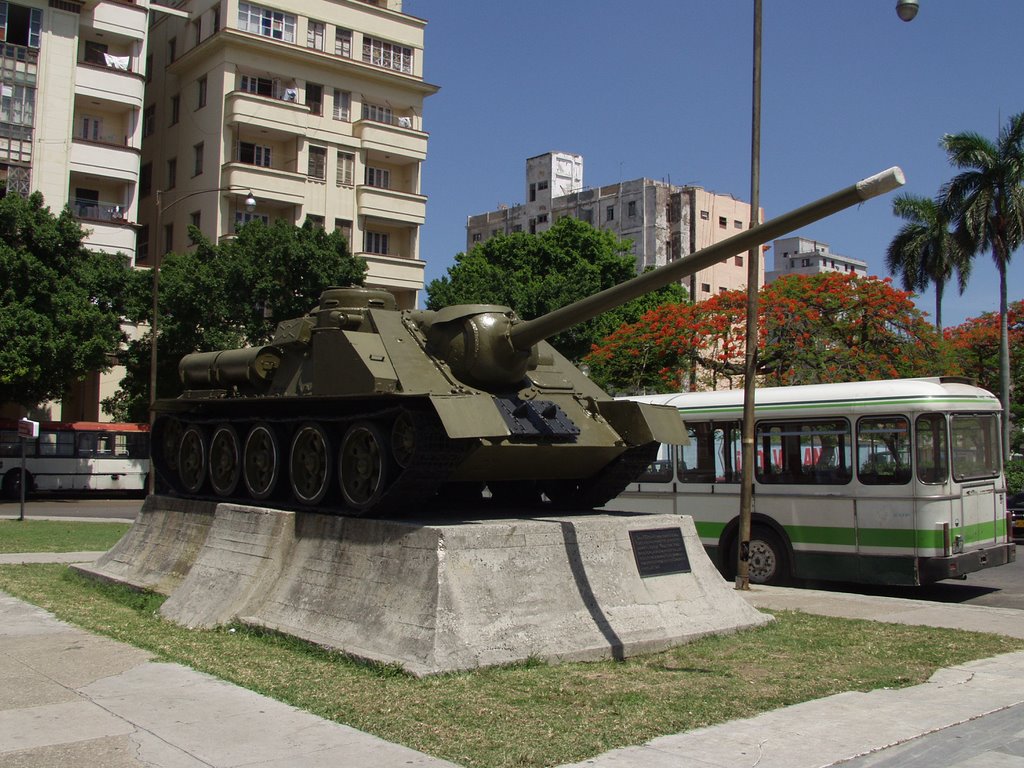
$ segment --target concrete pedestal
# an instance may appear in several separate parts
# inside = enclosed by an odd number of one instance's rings
[[[702,636],[765,624],[771,618],[749,607],[713,567],[697,538],[691,518],[668,515],[596,514],[526,518],[395,520],[348,518],[221,504],[211,514],[197,508],[207,527],[202,546],[153,546],[152,531],[182,531],[195,538],[195,527],[157,522],[182,513],[158,500],[147,502],[135,526],[107,555],[84,572],[166,592],[162,614],[186,626],[207,627],[238,619],[371,660],[398,664],[413,674],[421,675],[515,662],[533,657],[550,661],[616,658],[659,650]],[[680,571],[675,540],[684,548],[689,570]],[[182,577],[182,553],[186,550],[196,555]]]

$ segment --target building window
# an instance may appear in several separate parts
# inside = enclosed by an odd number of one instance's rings
[[[723,229],[727,229],[728,221],[726,217],[722,216],[723,217],[719,217],[718,222],[719,227]]]
[[[272,79],[242,74],[240,78],[240,89],[249,93],[269,97],[274,97],[274,83]]]
[[[261,221],[264,225],[269,225],[269,215],[241,210],[235,211],[235,228],[236,232],[242,226],[252,221]]]
[[[194,227],[197,229],[201,229],[201,211],[196,211],[190,212],[190,226]]]
[[[102,119],[88,116],[83,116],[80,128],[79,138],[99,142],[102,128]]]
[[[203,108],[207,102],[207,77],[202,75],[196,82],[197,109]]]
[[[25,46],[38,49],[40,45],[40,40],[42,17],[42,10],[38,8],[28,8],[18,5],[14,7],[18,10],[14,13],[9,13],[9,7],[7,2],[0,2],[0,42],[5,42],[12,45]]]
[[[203,171],[203,166],[204,144],[201,142],[193,146],[194,152],[194,159],[193,176],[201,175]]]
[[[34,106],[35,88],[29,86],[4,83],[3,87],[4,93],[0,103],[0,121],[27,126],[33,125],[34,119]]]
[[[743,229],[743,225],[742,221],[738,220],[734,220],[733,224],[735,229],[739,229],[739,230]]]
[[[711,288],[710,284],[705,283],[701,283],[701,291],[704,293],[709,293],[711,292]]]
[[[364,102],[362,108],[362,118],[368,120],[390,124],[393,119],[393,114],[390,107],[383,106],[370,103]]]
[[[382,255],[387,255],[389,251],[389,234],[368,231],[364,233],[364,252]]]
[[[152,167],[151,163],[146,163],[140,166],[139,177],[139,192],[140,198],[144,198],[150,195],[151,191],[152,173]]]
[[[154,132],[155,108],[154,104],[144,108],[142,123],[142,133],[143,137],[148,137]]]
[[[340,28],[336,28],[335,51],[335,55],[351,58],[352,54],[352,31],[347,29]]]
[[[703,220],[709,220],[710,216],[709,211],[705,210],[701,210],[700,213],[700,218]]]
[[[334,222],[334,226],[335,230],[339,230],[341,234],[346,240],[347,244],[351,242],[352,232],[352,222],[351,220],[336,218]]]
[[[164,227],[164,241],[163,252],[168,253],[172,252],[174,239],[173,224],[166,224]]]
[[[482,233],[477,232],[472,234],[472,242],[474,243],[478,243],[482,242]]]
[[[537,194],[537,187],[536,183],[531,183],[529,186],[529,201],[532,202],[536,201]]]
[[[629,201],[627,204],[627,213],[628,217],[632,218],[636,217],[637,211],[636,201]]]
[[[390,171],[386,169],[381,169],[368,166],[365,169],[365,179],[364,183],[369,186],[385,189],[390,189]]]
[[[335,120],[348,121],[351,119],[351,93],[335,87],[333,99],[333,117]]]
[[[167,182],[166,189],[173,189],[176,185],[176,158],[172,158],[167,161]]]
[[[153,54],[146,55],[145,64],[145,73],[144,75],[146,84],[152,82],[153,58]]]
[[[548,223],[549,219],[548,214],[539,214],[536,220],[538,224],[539,223]]]
[[[247,142],[240,142],[238,150],[238,161],[244,163],[264,167],[271,167],[271,147]]]
[[[354,186],[354,179],[355,157],[352,153],[337,151],[337,167],[336,184],[339,186]]]
[[[318,116],[322,115],[323,85],[312,83],[306,83],[306,104],[311,114]]]
[[[326,163],[326,147],[310,146],[308,150],[308,161],[307,174],[310,178],[321,179],[325,179]]]
[[[801,260],[801,267],[809,267],[810,265],[810,259],[805,258]]]
[[[615,210],[614,206],[606,206],[606,221],[613,221],[615,217]]]
[[[306,221],[310,224],[312,228],[320,230],[325,230],[325,220],[323,216],[317,215],[307,214]]]
[[[406,73],[411,74],[413,70],[413,52],[411,48],[369,37],[364,36],[363,49],[363,61],[376,65]]]
[[[168,62],[174,62],[176,59],[176,37],[171,37],[167,42],[167,58]]]
[[[239,29],[252,33],[291,43],[295,43],[296,27],[296,16],[268,9],[252,4],[243,2],[239,3],[238,20]]]
[[[149,241],[149,225],[142,225],[139,229],[136,245],[136,260],[143,262],[148,261]]]
[[[324,50],[325,25],[324,22],[309,20],[307,30],[307,47],[322,51]]]
[[[176,94],[170,98],[170,118],[169,125],[173,126],[179,122],[180,110],[180,94]]]

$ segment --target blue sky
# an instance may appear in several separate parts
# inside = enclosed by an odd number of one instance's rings
[[[556,149],[584,154],[584,185],[594,186],[643,177],[695,185],[749,200],[752,0],[640,0],[628,3],[593,0],[405,0],[403,11],[426,20],[425,79],[442,89],[426,101],[424,112],[430,139],[422,186],[430,200],[420,242],[428,281],[443,275],[465,245],[465,217],[523,201],[525,158]],[[908,180],[904,191],[932,197],[954,173],[938,143],[943,134],[972,130],[994,139],[1009,115],[1024,111],[1024,3],[1020,0],[920,0],[921,10],[913,23],[899,21],[893,0],[764,0],[761,204],[768,219],[893,165],[902,166]],[[884,250],[902,223],[891,214],[891,194],[803,229],[798,234],[828,242],[833,252],[867,260],[870,274],[885,275]],[[998,308],[998,278],[989,255],[982,255],[963,297],[950,287],[943,304],[944,326]],[[1010,301],[1024,298],[1024,255],[1017,252],[1009,268]],[[916,301],[931,316],[935,299],[930,291]]]

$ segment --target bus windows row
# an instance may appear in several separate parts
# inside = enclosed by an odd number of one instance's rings
[[[766,420],[757,422],[755,438],[756,453],[755,478],[759,484],[844,485],[856,478],[863,485],[903,485],[910,482],[915,472],[921,483],[942,484],[951,476],[957,481],[997,477],[1001,471],[998,416],[994,414],[953,414],[931,413],[917,416],[913,436],[908,416],[873,416],[856,419],[855,429],[847,418],[812,418],[796,420]],[[742,459],[741,426],[740,421],[686,421],[691,444],[684,446],[662,446],[657,459],[640,478],[639,482],[736,483],[741,481]]]
[[[149,434],[144,432],[119,432],[52,430],[41,430],[38,438],[26,441],[25,451],[27,456],[43,458],[128,458],[149,459]],[[0,457],[21,457],[22,446],[16,430],[0,430]]]

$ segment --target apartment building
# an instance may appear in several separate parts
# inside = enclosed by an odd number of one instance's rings
[[[541,233],[563,216],[572,216],[631,241],[638,271],[667,264],[749,228],[750,205],[729,195],[718,194],[695,186],[680,186],[645,178],[596,187],[583,187],[583,156],[574,153],[550,152],[526,160],[526,202],[467,217],[467,249],[496,235],[517,232]],[[694,300],[704,300],[716,293],[745,287],[747,281],[746,254],[739,254],[682,280]],[[763,262],[759,267],[759,285],[763,284]]]
[[[133,264],[136,256],[136,223],[147,32],[150,4],[147,0],[89,0],[83,3],[66,0],[0,0],[0,176],[9,192],[24,194],[41,191],[47,206],[56,213],[68,204],[86,232],[85,246],[102,252],[125,254]],[[88,377],[60,404],[47,404],[36,414],[42,418],[97,419],[102,391],[118,375],[102,377],[97,373]]]
[[[837,272],[852,273],[862,277],[867,275],[867,262],[858,259],[833,253],[827,243],[799,236],[775,240],[772,247],[773,255],[773,269],[766,273],[766,282],[771,283],[780,276],[789,275],[811,275],[826,272]]]
[[[428,146],[421,113],[424,99],[439,89],[422,80],[424,21],[402,13],[402,0],[303,0],[277,5],[224,0],[185,0],[175,6],[182,14],[154,17],[150,31],[145,102],[143,106],[138,263],[148,266],[167,252],[188,247],[187,228],[192,224],[214,240],[231,236],[239,224],[257,218],[269,223],[277,218],[299,225],[308,220],[329,230],[342,229],[353,251],[369,263],[367,284],[393,291],[401,308],[414,308],[418,289],[423,285],[424,264],[419,255],[419,229],[425,218],[426,198],[421,192],[421,168]]]

